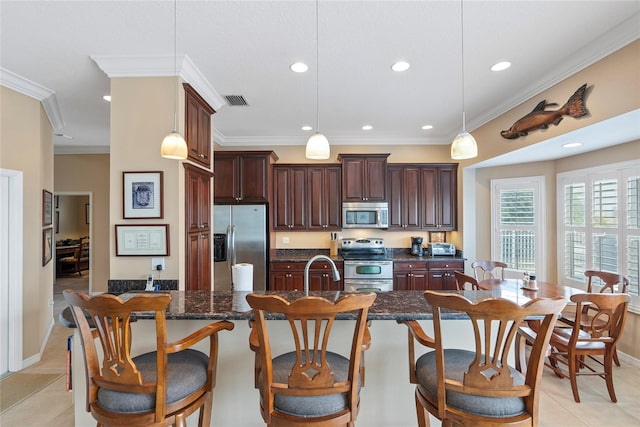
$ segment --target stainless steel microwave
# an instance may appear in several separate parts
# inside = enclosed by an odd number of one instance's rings
[[[357,228],[371,228],[384,229],[388,228],[388,224],[389,210],[387,202],[344,202],[342,205],[342,229]]]

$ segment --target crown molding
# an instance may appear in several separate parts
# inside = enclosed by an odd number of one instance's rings
[[[96,55],[89,56],[109,78],[132,77],[156,77],[179,76],[193,87],[216,111],[223,107],[226,103],[195,65],[187,55],[177,55],[174,59],[174,55],[148,55],[126,56]]]
[[[640,38],[640,28],[637,24],[640,19],[640,13],[633,15],[601,37],[595,40],[583,48],[568,55],[565,64],[575,64],[559,72],[555,69],[552,77],[546,76],[530,85],[526,91],[519,97],[477,116],[473,119],[467,121],[466,126],[469,131],[476,129],[529,100],[533,97],[610,55]]]
[[[78,154],[110,154],[110,146],[102,146],[94,145],[96,146],[78,145],[54,145],[54,155],[62,155],[69,154],[67,155]]]
[[[224,137],[220,132],[214,131],[214,142],[221,146],[227,147],[240,146],[296,146],[305,145],[310,135],[306,136],[271,136],[267,137],[253,136]],[[413,138],[377,137],[354,137],[326,136],[329,140],[330,145],[342,146],[347,145],[387,145],[391,144],[396,145],[445,145],[450,143],[449,140],[430,138]]]
[[[35,99],[41,101],[43,108],[54,131],[58,131],[64,128],[64,122],[57,101],[56,93],[45,87],[23,77],[4,68],[0,67],[0,85],[4,86],[17,92]]]

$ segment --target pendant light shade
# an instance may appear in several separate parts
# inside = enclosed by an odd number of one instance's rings
[[[308,159],[327,160],[330,156],[330,148],[329,143],[326,137],[322,134],[317,132],[309,138],[307,142],[306,149],[306,158]]]
[[[165,158],[172,159],[183,160],[187,158],[188,153],[186,141],[184,139],[178,132],[174,130],[163,139],[161,147],[161,156]]]
[[[469,132],[463,131],[456,136],[452,143],[451,148],[451,158],[457,160],[467,159],[477,157],[478,153],[477,144],[474,138]]]
[[[188,151],[187,145],[185,139],[177,132],[177,115],[178,103],[179,81],[177,70],[177,0],[174,0],[174,75],[176,78],[176,90],[174,100],[174,124],[173,131],[164,138],[161,145],[161,156],[164,158],[182,160],[187,159]]]
[[[472,135],[466,131],[465,124],[466,123],[465,110],[464,69],[464,29],[463,0],[461,0],[461,56],[462,106],[463,111],[462,130],[454,139],[451,146],[451,159],[458,160],[467,159],[477,157],[478,153],[477,143]]]
[[[330,148],[328,140],[324,135],[320,133],[319,116],[319,37],[318,0],[316,0],[316,64],[317,68],[316,75],[316,110],[317,120],[316,133],[309,138],[306,145],[306,158],[316,160],[325,160],[330,158]]]

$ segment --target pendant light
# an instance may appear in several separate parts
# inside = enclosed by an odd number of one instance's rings
[[[316,75],[316,110],[317,120],[316,133],[309,138],[306,145],[306,158],[308,159],[325,160],[330,158],[330,148],[328,140],[324,135],[320,133],[319,118],[319,39],[319,29],[318,6],[318,0],[316,0],[316,64],[317,68]]]
[[[174,0],[174,75],[176,78],[176,91],[174,99],[174,124],[173,131],[164,138],[161,145],[161,156],[170,159],[184,160],[187,158],[188,150],[186,142],[177,130],[177,119],[179,84],[179,80],[177,70],[177,0]]]
[[[463,111],[462,130],[454,139],[451,146],[451,159],[458,160],[467,159],[477,157],[478,153],[477,144],[473,136],[466,131],[465,124],[466,120],[465,113],[465,106],[464,73],[464,25],[463,4],[463,0],[461,0],[461,44],[462,94],[462,107]]]

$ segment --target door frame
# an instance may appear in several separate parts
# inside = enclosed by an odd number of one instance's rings
[[[22,360],[23,334],[23,214],[23,172],[19,171],[0,168],[0,175],[8,178],[9,187],[8,204],[9,217],[7,221],[8,225],[8,234],[7,238],[8,246],[8,253],[3,255],[7,268],[7,275],[1,277],[7,277],[8,283],[0,283],[0,286],[8,286],[8,298],[9,302],[7,321],[9,347],[6,355],[7,359],[8,371],[15,372],[21,370],[23,366]]]
[[[92,281],[93,269],[92,267],[94,258],[92,254],[94,253],[93,248],[93,222],[94,224],[93,215],[93,192],[89,191],[54,191],[54,196],[88,196],[89,198],[89,260],[88,289],[88,293],[91,294],[92,288]],[[54,277],[56,273],[54,268]]]

